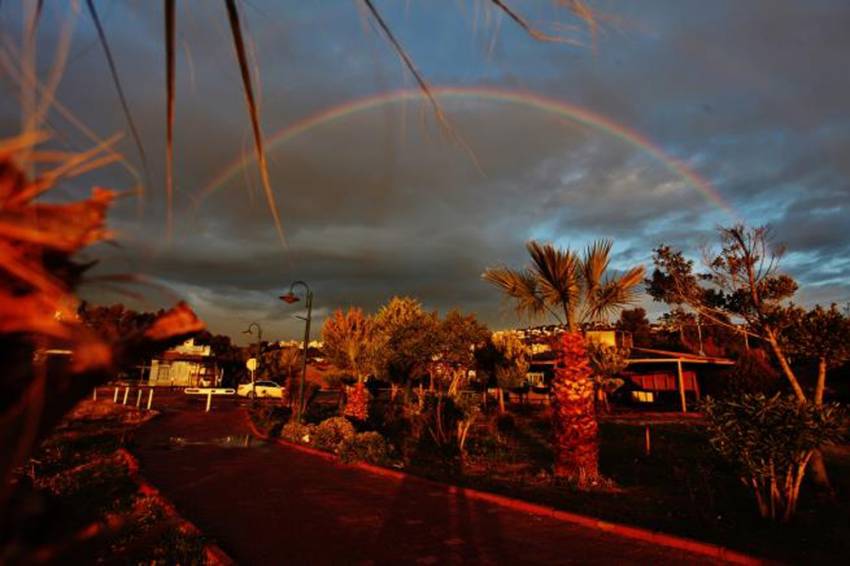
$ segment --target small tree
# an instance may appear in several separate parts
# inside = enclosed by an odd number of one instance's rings
[[[293,397],[292,393],[294,390],[295,377],[298,371],[302,366],[302,352],[298,347],[286,347],[267,350],[263,352],[259,372],[261,379],[278,380],[285,384],[288,393],[289,403],[291,404]]]
[[[526,382],[529,365],[529,354],[527,348],[520,338],[512,334],[504,333],[492,336],[492,342],[496,353],[493,365],[493,376],[498,389],[500,413],[505,413],[504,389],[514,389],[520,387]]]
[[[820,446],[838,440],[842,433],[842,416],[837,406],[816,406],[812,404],[801,404],[793,397],[743,394],[739,400],[708,400],[702,405],[707,418],[711,444],[721,456],[735,466],[743,483],[752,488],[762,517],[783,522],[789,521],[794,514],[805,470],[814,453]]]
[[[374,325],[372,320],[363,314],[361,309],[352,307],[346,312],[338,310],[326,320],[322,329],[324,355],[339,369],[350,372],[356,379],[354,389],[348,398],[343,414],[364,422],[368,416],[368,393],[365,388],[365,381],[372,369],[374,357]]]
[[[465,315],[456,309],[448,312],[437,328],[436,345],[436,351],[437,363],[432,365],[432,384],[438,380],[440,388],[451,394],[457,392],[475,365],[476,360],[475,355],[476,348],[482,346],[489,335],[489,330],[475,318],[473,314]]]
[[[607,412],[608,408],[608,395],[614,392],[624,384],[624,380],[616,376],[627,367],[630,349],[617,347],[591,341],[588,345],[588,354],[591,367],[593,369],[598,401]]]
[[[620,314],[620,318],[616,324],[617,329],[631,334],[634,346],[647,347],[652,346],[652,336],[650,323],[646,315],[646,310],[640,307],[630,309],[624,309]]]
[[[816,386],[812,401],[817,405],[823,404],[827,370],[844,364],[850,357],[850,319],[833,304],[828,310],[818,305],[807,311],[796,308],[790,311],[791,323],[781,337],[784,347],[790,352],[803,358],[816,360],[818,368]]]
[[[655,270],[651,279],[647,281],[647,291],[656,300],[677,305],[687,305],[706,320],[763,340],[769,347],[798,400],[804,404],[808,399],[781,343],[781,334],[789,323],[787,302],[797,290],[797,283],[778,269],[785,249],[773,243],[768,227],[749,228],[743,225],[720,229],[720,248],[704,250],[704,263],[709,271],[695,274],[693,261],[686,259],[680,251],[664,246],[657,247],[654,254]],[[741,330],[732,323],[733,319],[743,320],[745,325]]]
[[[420,379],[425,376],[436,349],[436,338],[438,323],[436,314],[425,312],[418,300],[408,297],[393,297],[374,317],[376,341],[375,367],[378,377],[389,381],[392,389],[391,398],[395,398],[399,387],[409,385],[413,379]]]

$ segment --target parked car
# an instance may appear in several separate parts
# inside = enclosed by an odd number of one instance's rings
[[[258,398],[266,397],[277,398],[283,398],[284,387],[272,381],[258,381],[254,383],[243,383],[238,385],[237,391],[237,395],[250,398],[255,396]]]

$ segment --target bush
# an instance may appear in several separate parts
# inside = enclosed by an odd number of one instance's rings
[[[413,433],[411,420],[409,414],[410,410],[406,404],[401,394],[394,400],[385,401],[374,399],[370,406],[368,419],[365,424],[366,430],[378,431],[388,442],[392,448],[399,450],[410,440]]]
[[[389,450],[385,440],[378,432],[369,432],[357,433],[342,443],[339,449],[339,455],[341,460],[345,462],[354,462],[359,461],[379,465],[387,463]]]
[[[843,418],[838,406],[816,406],[810,403],[802,404],[792,396],[784,397],[778,394],[768,397],[763,394],[742,394],[738,400],[715,400],[708,398],[702,405],[708,420],[708,429],[711,444],[721,456],[736,467],[744,484],[753,488],[761,517],[787,522],[793,516],[805,470],[814,451],[821,446],[839,440],[842,435]]]
[[[736,398],[743,394],[763,394],[768,396],[776,394],[782,389],[783,381],[776,369],[772,366],[766,353],[759,349],[754,349],[740,356],[729,376],[725,394],[726,397]]]
[[[340,417],[332,417],[321,422],[316,428],[312,439],[314,444],[319,448],[333,452],[338,454],[341,444],[355,436],[355,430],[353,426],[346,418]]]
[[[282,427],[280,437],[284,439],[294,442],[307,444],[312,443],[315,427],[315,426],[307,424],[303,424],[295,422],[290,422]]]

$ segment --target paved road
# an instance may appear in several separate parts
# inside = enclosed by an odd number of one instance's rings
[[[136,436],[136,451],[142,463],[142,474],[175,503],[180,512],[218,542],[222,548],[241,564],[637,564],[707,564],[703,557],[662,548],[469,499],[450,490],[414,480],[393,480],[275,445],[249,439],[241,411],[235,404],[222,404],[209,415],[196,409],[168,411],[143,427]]]

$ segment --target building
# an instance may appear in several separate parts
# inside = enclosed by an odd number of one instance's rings
[[[665,396],[675,398],[682,413],[687,412],[687,400],[689,396],[695,401],[699,401],[701,394],[700,379],[709,379],[709,371],[734,366],[734,361],[727,358],[701,355],[692,353],[644,348],[633,348],[628,363],[628,368],[622,372],[621,376],[626,379],[627,387],[624,388],[634,402],[645,404],[653,404]]]
[[[160,356],[151,361],[148,379],[148,384],[156,386],[193,387],[209,385],[217,386],[221,382],[222,372],[218,370],[210,345],[196,345],[193,338],[165,352]]]

